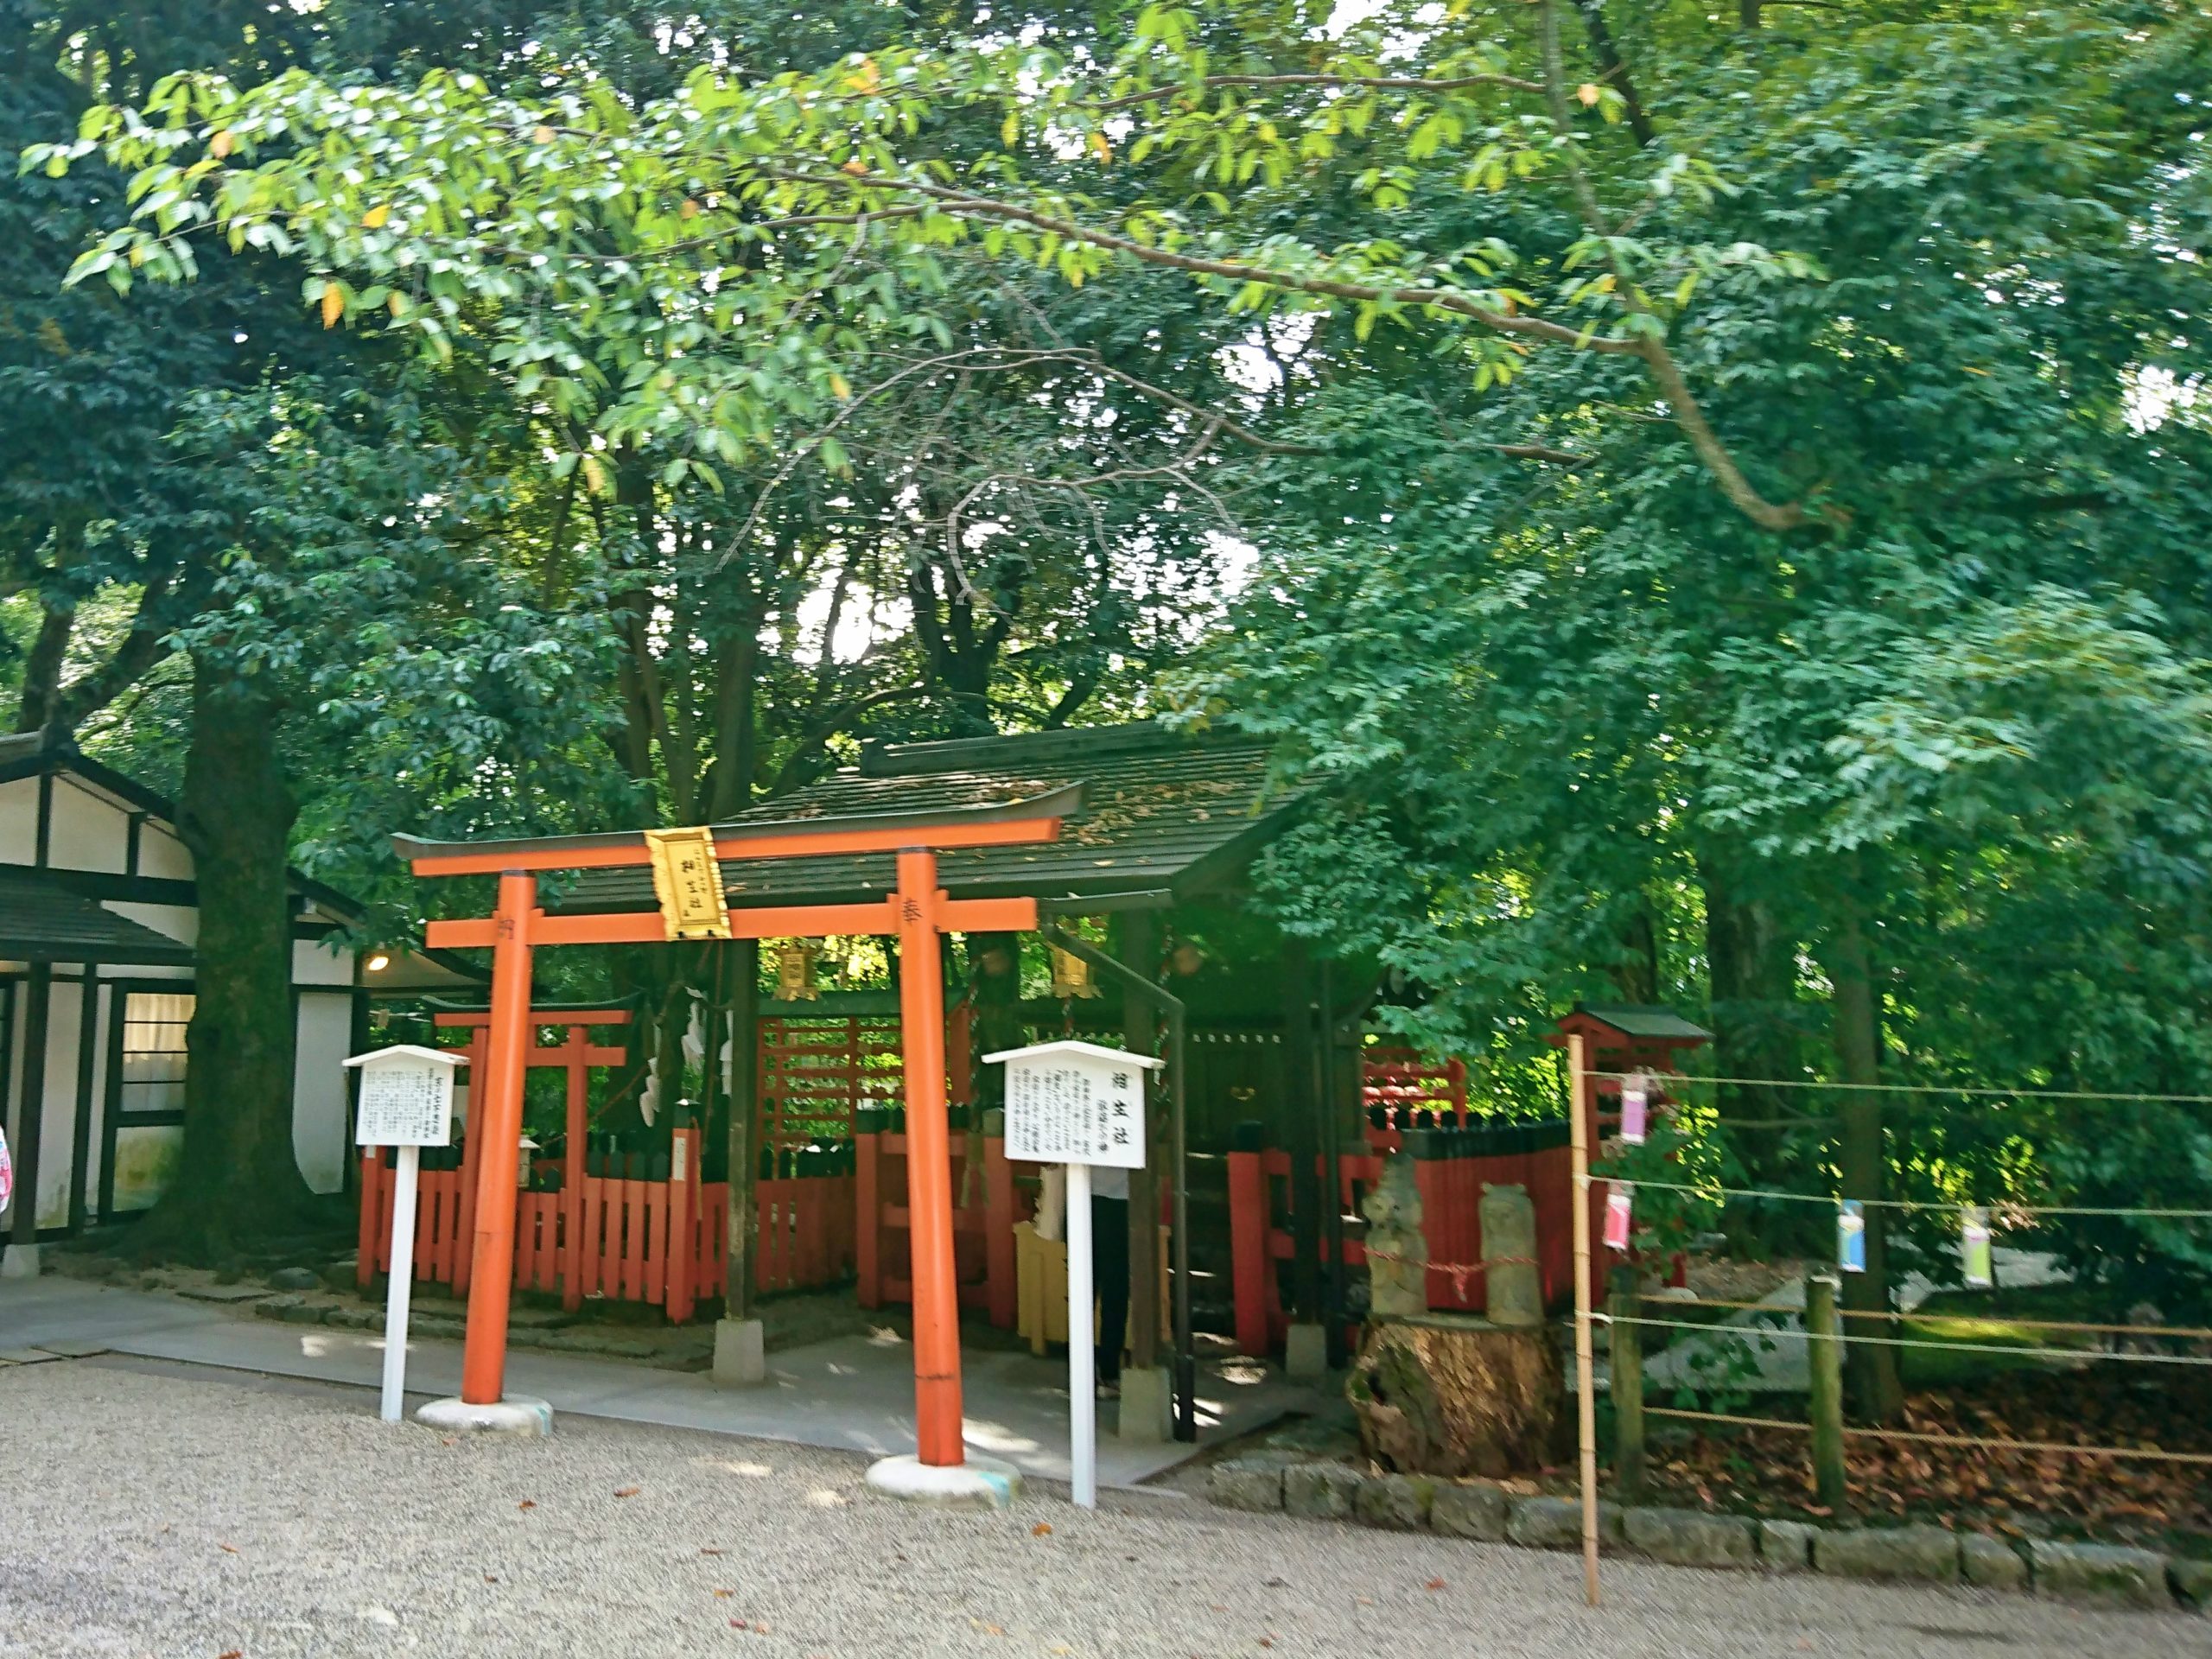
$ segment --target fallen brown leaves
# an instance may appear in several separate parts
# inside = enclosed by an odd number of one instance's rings
[[[1942,1446],[1853,1436],[1846,1441],[1852,1509],[1861,1515],[1918,1518],[1955,1526],[1980,1524],[2004,1532],[2055,1523],[2116,1539],[2212,1532],[2212,1484],[2203,1465],[2007,1448]],[[1923,1391],[1910,1396],[1901,1427],[1916,1433],[2212,1454],[2212,1379],[2202,1371],[2143,1377],[2139,1366],[2064,1372],[1996,1374],[1970,1388]],[[1706,1506],[1825,1515],[1811,1503],[1808,1436],[1776,1430],[1753,1429],[1727,1434],[1702,1433],[1655,1454],[1651,1482],[1667,1499]]]

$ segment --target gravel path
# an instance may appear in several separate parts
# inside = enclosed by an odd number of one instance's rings
[[[758,1656],[758,1659],[902,1659],[903,1656],[1939,1656],[2121,1659],[2205,1650],[2212,1624],[2177,1616],[2089,1613],[2027,1599],[1607,1563],[1607,1607],[1582,1608],[1575,1558],[1214,1510],[1185,1497],[1109,1496],[1104,1510],[1082,1516],[1052,1493],[1030,1496],[1010,1515],[944,1515],[897,1506],[863,1491],[859,1459],[793,1446],[573,1419],[546,1443],[499,1446],[378,1424],[367,1394],[110,1358],[0,1369],[0,1656],[274,1659],[277,1656]]]

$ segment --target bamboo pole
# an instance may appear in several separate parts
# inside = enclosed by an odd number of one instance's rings
[[[1610,1299],[1610,1393],[1614,1412],[1615,1483],[1623,1502],[1636,1502],[1643,1497],[1647,1476],[1647,1463],[1641,1327],[1636,1323],[1641,1311],[1635,1268],[1624,1266],[1613,1271]]]
[[[1844,1450],[1841,1323],[1838,1310],[1836,1281],[1825,1275],[1808,1278],[1805,1286],[1809,1375],[1808,1401],[1815,1491],[1820,1502],[1840,1513],[1848,1502]]]
[[[1574,1278],[1574,1341],[1577,1381],[1578,1432],[1586,1600],[1591,1607],[1599,1605],[1598,1487],[1596,1465],[1593,1355],[1592,1319],[1592,1278],[1591,1243],[1588,1123],[1584,1109],[1587,1083],[1584,1037],[1577,1033],[1568,1039]]]

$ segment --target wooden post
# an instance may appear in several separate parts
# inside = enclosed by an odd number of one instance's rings
[[[1842,1398],[1843,1356],[1836,1281],[1826,1275],[1808,1278],[1805,1285],[1809,1379],[1808,1399],[1815,1494],[1821,1503],[1840,1514],[1849,1501],[1844,1452]]]
[[[858,1306],[870,1310],[883,1306],[881,1262],[881,1131],[861,1128],[855,1133],[855,1254]]]
[[[755,1134],[759,1112],[759,941],[734,938],[721,947],[728,956],[729,1059],[727,1126],[728,1178],[726,1195],[724,1318],[737,1320],[751,1317],[755,1291],[755,1260],[758,1246],[757,1187],[759,1154]]]
[[[1319,1144],[1317,1140],[1319,1084],[1314,1074],[1315,1054],[1308,957],[1301,941],[1286,940],[1283,953],[1283,1024],[1281,1043],[1284,1083],[1283,1116],[1288,1126],[1290,1221],[1294,1251],[1289,1286],[1294,1321],[1313,1321],[1320,1319],[1322,1211]]]
[[[563,1173],[560,1209],[562,1217],[559,1261],[564,1310],[580,1310],[584,1295],[581,1274],[583,1189],[588,1130],[588,1029],[583,1026],[569,1027],[565,1046],[566,1108]]]
[[[671,1137],[664,1304],[669,1323],[683,1324],[691,1318],[695,1303],[696,1195],[699,1185],[698,1154],[702,1133],[696,1125],[676,1126]]]
[[[912,849],[897,855],[901,1033],[905,1091],[918,1458],[925,1465],[956,1466],[964,1462],[957,1274],[954,1249],[945,1061],[944,985],[936,856],[928,849]]]
[[[1635,1268],[1623,1266],[1612,1271],[1609,1308],[1611,1317],[1610,1326],[1611,1389],[1615,1426],[1615,1479],[1618,1493],[1624,1502],[1635,1503],[1643,1497],[1647,1477],[1646,1434],[1643,1394],[1641,1312]]]
[[[38,1191],[45,1100],[46,1063],[49,1019],[52,963],[35,961],[29,967],[24,1026],[22,1102],[18,1117],[18,1136],[14,1154],[16,1188],[10,1230],[10,1248],[22,1252],[26,1261],[36,1260]]]
[[[1132,1369],[1150,1371],[1160,1365],[1160,1331],[1161,1326],[1160,1226],[1160,1211],[1157,1154],[1150,1149],[1163,1143],[1164,1113],[1148,1108],[1146,1116],[1148,1147],[1145,1166],[1128,1171],[1128,1345]],[[1123,963],[1149,982],[1155,970],[1158,950],[1154,918],[1147,911],[1127,911],[1115,917],[1116,953]],[[1158,1046],[1158,1010],[1152,999],[1126,986],[1122,1000],[1123,1047],[1131,1052],[1151,1058]],[[1148,1096],[1158,1095],[1154,1074],[1148,1068],[1141,1079]]]
[[[1002,1133],[983,1135],[987,1282],[990,1320],[998,1328],[1011,1329],[1016,1326],[1018,1291],[1014,1227],[1016,1206],[1014,1173],[1004,1150],[1003,1124],[998,1124]]]
[[[383,1212],[387,1199],[382,1187],[384,1148],[373,1147],[363,1148],[360,1159],[360,1211],[357,1237],[357,1286],[365,1292],[370,1287],[375,1270]]]
[[[507,1325],[512,1285],[516,1220],[516,1176],[525,1072],[533,1037],[531,1023],[531,925],[537,915],[535,876],[524,872],[509,872],[499,877],[486,1059],[481,1075],[472,1078],[471,1139],[476,1167],[474,1243],[466,1333],[462,1400],[471,1405],[497,1404],[503,1397]]]
[[[459,1211],[457,1223],[449,1223],[446,1230],[448,1237],[457,1237],[458,1243],[447,1246],[448,1281],[454,1295],[465,1297],[469,1288],[473,1268],[471,1251],[477,1202],[482,1138],[478,1132],[483,1122],[483,1104],[488,1089],[487,1027],[476,1026],[469,1031],[467,1066],[470,1093],[468,1119],[464,1128],[459,1187]]]
[[[1239,1125],[1227,1161],[1230,1209],[1231,1274],[1236,1339],[1239,1351],[1255,1358],[1265,1357],[1273,1344],[1267,1298],[1268,1275],[1274,1270],[1268,1248],[1271,1223],[1268,1179],[1264,1167],[1264,1124],[1255,1121]]]
[[[1568,1039],[1570,1080],[1570,1150],[1573,1194],[1573,1226],[1574,1256],[1574,1341],[1577,1381],[1578,1431],[1586,1600],[1592,1607],[1599,1604],[1598,1503],[1594,1401],[1594,1363],[1592,1333],[1592,1268],[1588,1123],[1583,1103],[1590,1082],[1586,1072],[1585,1039],[1578,1033]]]

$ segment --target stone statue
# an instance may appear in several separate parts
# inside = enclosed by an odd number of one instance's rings
[[[1366,1194],[1362,1206],[1369,1224],[1365,1237],[1370,1286],[1370,1304],[1371,1317],[1379,1319],[1419,1317],[1427,1313],[1427,1246],[1422,1227],[1423,1211],[1412,1155],[1402,1150],[1385,1160],[1382,1178]]]
[[[1540,1270],[1536,1263],[1537,1237],[1534,1207],[1524,1187],[1517,1184],[1484,1185],[1479,1211],[1484,1274],[1485,1312],[1492,1324],[1508,1327],[1536,1327],[1544,1322]]]

